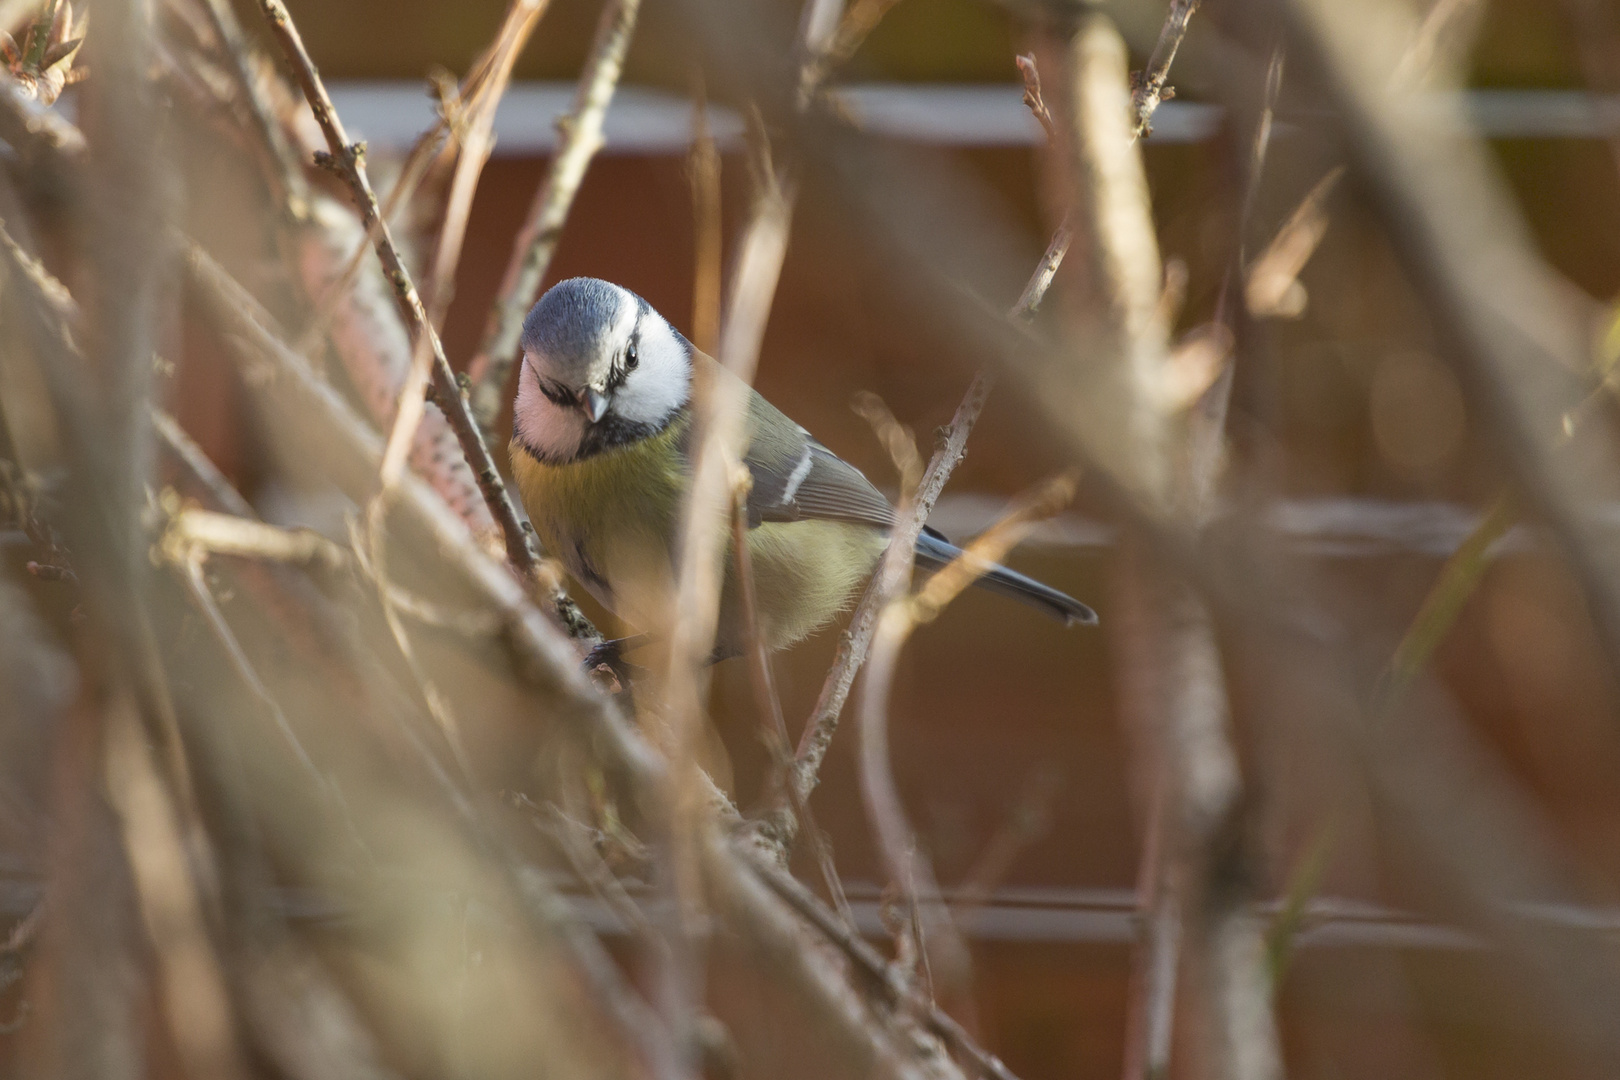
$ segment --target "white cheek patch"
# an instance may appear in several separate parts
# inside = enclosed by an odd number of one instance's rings
[[[576,456],[586,430],[585,419],[578,409],[559,406],[548,399],[541,391],[529,357],[525,356],[522,362],[514,408],[514,433],[518,441],[547,460],[566,461]]]
[[[627,376],[624,384],[614,393],[613,414],[629,421],[650,424],[661,424],[686,403],[690,393],[691,363],[686,347],[662,317],[650,312],[642,319],[638,350],[639,366]]]

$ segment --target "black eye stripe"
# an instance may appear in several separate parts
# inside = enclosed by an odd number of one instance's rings
[[[569,406],[575,404],[575,394],[557,385],[540,382],[539,387],[543,395],[554,404],[561,406]]]

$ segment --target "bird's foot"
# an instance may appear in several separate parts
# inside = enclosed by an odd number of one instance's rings
[[[610,671],[623,689],[630,689],[633,677],[646,669],[627,661],[623,654],[640,647],[648,642],[649,636],[643,633],[622,638],[602,641],[591,649],[581,664],[587,675],[605,667]]]

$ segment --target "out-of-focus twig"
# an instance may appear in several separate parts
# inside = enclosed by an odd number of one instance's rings
[[[1448,70],[1463,60],[1471,40],[1471,24],[1477,24],[1484,7],[1483,0],[1434,0],[1394,70],[1393,83],[1408,89],[1418,89],[1438,70]]]
[[[325,785],[322,774],[288,720],[281,706],[263,683],[219,608],[203,574],[202,561],[193,555],[177,567],[198,610],[230,659],[238,677],[271,719],[297,761],[319,788]]]
[[[1443,641],[1487,568],[1491,549],[1520,518],[1521,511],[1516,498],[1510,494],[1502,494],[1494,501],[1478,525],[1446,560],[1381,676],[1372,711],[1377,719],[1387,716],[1415,678],[1424,670],[1433,654]]]
[[[698,349],[711,356],[717,352],[721,313],[723,271],[721,201],[721,163],[715,141],[709,128],[707,102],[700,83],[693,97],[693,141],[687,164],[693,204],[694,270],[692,340]]]
[[[1062,787],[1064,773],[1055,763],[1045,762],[1033,769],[1003,823],[992,836],[963,879],[957,903],[956,921],[970,928],[976,914],[985,907],[1020,855],[1044,836],[1050,827],[1053,805]]]
[[[747,500],[752,478],[746,468],[738,467],[734,483],[731,539],[750,678],[760,719],[761,736],[770,760],[763,798],[768,804],[786,794],[796,818],[801,822],[829,896],[840,915],[853,927],[854,921],[828,842],[818,829],[809,807],[787,783],[787,774],[792,762],[791,743],[759,625],[752,559],[748,536]]]
[[[160,441],[183,463],[186,470],[194,480],[205,488],[219,511],[249,520],[256,516],[251,506],[229,482],[202,450],[169,414],[161,410],[154,410],[153,417],[154,429]]]
[[[593,47],[579,80],[570,114],[558,122],[561,141],[516,241],[479,347],[467,370],[472,383],[472,412],[487,439],[495,439],[494,423],[503,405],[524,319],[543,282],[576,195],[591,162],[602,144],[602,126],[616,89],[639,10],[640,0],[605,0]]]
[[[1250,312],[1257,317],[1295,318],[1304,312],[1307,297],[1298,277],[1326,234],[1328,224],[1327,203],[1343,174],[1343,167],[1331,170],[1310,190],[1260,255],[1248,266],[1244,286],[1244,298]]]
[[[1152,135],[1151,119],[1161,102],[1174,97],[1174,89],[1167,84],[1170,69],[1186,33],[1190,19],[1199,6],[1201,0],[1171,0],[1167,16],[1145,70],[1134,75],[1131,109],[1133,119],[1132,140]]]
[[[1150,631],[1133,654],[1123,687],[1144,698],[1129,707],[1157,733],[1149,750],[1168,796],[1164,849],[1180,904],[1177,916],[1196,959],[1203,1016],[1202,1034],[1212,1075],[1267,1080],[1281,1076],[1281,1058],[1260,922],[1251,911],[1242,780],[1230,732],[1225,682],[1213,627],[1200,595],[1170,567],[1144,558],[1134,566],[1132,584],[1151,616]],[[1083,414],[1070,422],[1104,434],[1108,444],[1092,443],[1118,482],[1184,533],[1195,536],[1210,488],[1185,475],[1188,444],[1167,407],[1162,385],[1170,354],[1160,306],[1162,273],[1140,150],[1132,145],[1124,43],[1104,15],[1081,14],[1062,47],[1067,71],[1058,115],[1068,137],[1065,153],[1077,252],[1084,252],[1086,293],[1078,297],[1072,339],[1108,372],[1091,386]],[[1054,369],[1048,373],[1053,389],[1072,401],[1081,376]],[[1151,1007],[1134,1026],[1137,1038],[1152,1038]],[[1154,993],[1157,983],[1140,967],[1136,991]],[[1131,1059],[1149,1068],[1146,1055],[1133,1050]]]
[[[431,382],[437,403],[453,429],[493,516],[502,528],[508,559],[527,586],[543,589],[563,625],[571,634],[595,637],[594,628],[567,596],[556,576],[543,573],[531,531],[523,528],[478,427],[473,420],[439,340],[391,236],[386,221],[377,228],[376,249],[395,292],[396,300],[414,341],[423,339],[431,353]],[[319,75],[281,0],[260,0],[270,28],[289,59],[330,148],[321,161],[333,168],[350,189],[364,225],[369,229],[379,220],[379,207],[364,166],[364,145],[350,142]],[[420,392],[418,387],[410,387],[401,394]]]
[[[719,622],[724,569],[723,558],[733,502],[733,478],[741,464],[747,442],[748,397],[787,244],[793,204],[780,188],[768,158],[761,163],[753,212],[741,240],[720,337],[718,364],[701,363],[693,371],[691,477],[679,518],[673,603],[669,619],[669,644],[661,680],[665,752],[670,762],[672,804],[665,846],[675,919],[670,937],[672,1006],[695,1016],[702,990],[695,983],[693,944],[702,894],[701,851],[706,793],[696,758],[705,718],[703,685]]]

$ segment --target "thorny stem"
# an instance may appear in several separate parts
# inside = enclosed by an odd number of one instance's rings
[[[508,558],[527,586],[544,588],[555,614],[572,638],[597,639],[600,635],[552,576],[542,574],[537,547],[531,532],[524,528],[487,447],[464,401],[438,335],[434,332],[409,273],[395,245],[386,222],[380,220],[378,202],[364,166],[364,144],[350,142],[318,72],[281,0],[261,0],[261,9],[291,65],[327,141],[329,153],[317,156],[317,162],[333,170],[349,187],[365,227],[375,230],[375,246],[413,341],[426,344],[432,355],[431,384],[435,400],[455,433],[484,498],[503,533]]]
[[[499,293],[489,315],[479,352],[469,364],[473,413],[486,438],[495,438],[494,423],[505,401],[506,387],[515,361],[523,321],[542,284],[578,190],[594,156],[601,147],[603,123],[622,71],[624,58],[636,24],[640,0],[607,0],[598,25],[593,51],[582,72],[570,114],[557,123],[562,140],[513,249]]]

